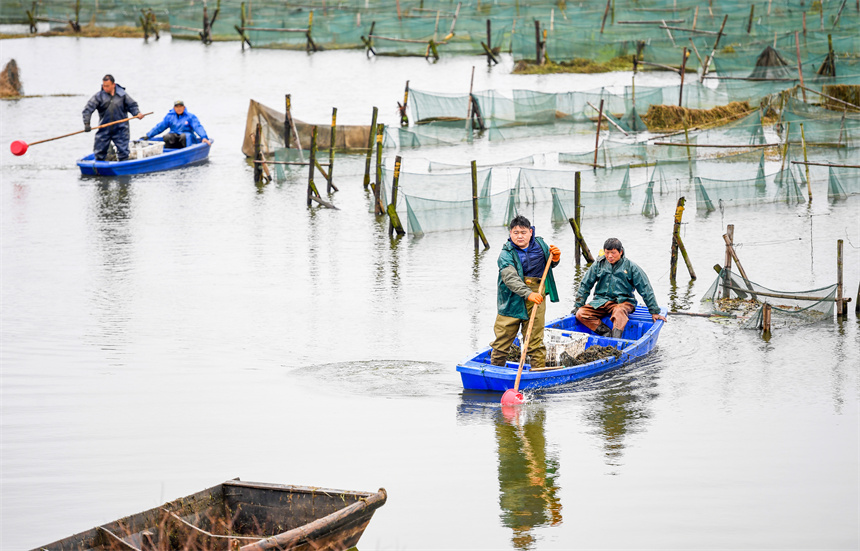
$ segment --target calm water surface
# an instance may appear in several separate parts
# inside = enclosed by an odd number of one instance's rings
[[[453,366],[492,339],[498,249],[506,237],[504,228],[485,228],[492,248],[475,256],[470,232],[460,231],[390,240],[386,222],[368,214],[370,198],[360,184],[364,159],[344,157],[336,162],[337,211],[305,208],[304,171],[285,183],[256,188],[240,148],[249,98],[282,110],[283,94],[291,93],[296,118],[325,124],[334,106],[343,124],[368,124],[372,105],[379,106],[383,122],[396,123],[395,107],[407,78],[415,89],[464,93],[476,64],[476,89],[584,90],[629,83],[629,74],[513,77],[508,63],[488,72],[480,58],[461,58],[430,65],[422,59],[366,59],[362,53],[241,51],[238,44],[92,39],[38,38],[0,41],[3,60],[17,59],[27,94],[44,96],[0,103],[0,234],[2,403],[0,407],[0,548],[25,550],[232,478],[364,490],[386,487],[390,496],[361,539],[360,549],[852,549],[860,546],[860,408],[860,334],[852,303],[849,319],[775,331],[771,339],[696,317],[671,318],[653,355],[616,373],[533,395],[518,415],[502,412],[497,396],[464,392]],[[819,288],[836,282],[836,239],[845,239],[846,295],[855,296],[860,272],[860,199],[830,205],[819,183],[813,205],[742,207],[704,217],[685,214],[684,239],[700,279],[690,283],[682,265],[677,288],[667,281],[673,194],[653,221],[637,216],[590,222],[583,228],[594,250],[610,234],[621,238],[630,257],[648,272],[661,305],[696,310],[723,259],[725,226],[732,223],[749,278],[777,290]],[[11,140],[34,141],[80,129],[80,111],[109,71],[153,117],[131,123],[133,138],[151,128],[178,96],[201,120],[216,141],[208,165],[129,179],[82,179],[73,161],[90,150],[92,134],[36,145],[20,159],[8,151]],[[535,154],[593,148],[591,135],[404,151],[404,169],[427,161],[492,163]],[[558,272],[562,302],[548,306],[550,319],[571,310],[576,277],[570,228],[551,226],[548,203],[529,211],[540,233],[564,251]],[[639,85],[672,84],[670,76],[637,77]]]

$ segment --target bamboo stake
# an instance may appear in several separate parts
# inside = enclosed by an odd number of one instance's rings
[[[680,81],[679,103],[678,102],[679,107],[683,107],[683,89],[684,83],[685,69],[689,53],[686,47],[684,46],[682,56],[682,62],[680,70],[680,75],[681,83]]]
[[[789,145],[789,137],[791,125],[791,121],[788,121],[786,127],[785,141],[783,151],[781,167],[780,172],[784,170],[785,166],[785,162],[787,158]]]
[[[477,189],[477,169],[476,162],[474,159],[471,163],[472,194],[473,212],[473,222],[474,244],[476,252],[479,250],[479,238],[485,247],[485,249],[489,248],[489,244],[484,234],[479,222],[478,190]]]
[[[400,236],[405,234],[405,232],[396,211],[396,207],[399,183],[399,178],[401,167],[401,156],[398,155],[395,159],[395,163],[392,187],[392,197],[391,202],[388,206],[387,212],[389,216],[389,226],[388,231],[390,238],[395,230],[399,237]]]
[[[797,31],[795,31],[796,52],[798,71],[799,75],[800,85],[802,89],[802,93],[803,101],[806,102],[807,100],[806,93],[806,89],[804,83],[800,53],[799,43],[799,39]]]
[[[339,191],[333,182],[333,172],[335,152],[336,128],[337,109],[336,107],[332,109],[332,118],[330,138],[329,159],[329,169],[327,175],[327,192],[331,193],[332,190]]]
[[[738,298],[742,299],[746,299],[748,295],[746,293],[743,288],[739,286],[733,277],[730,277],[730,283],[732,284],[727,287],[728,289],[735,290]],[[716,263],[713,267],[714,271],[719,275],[723,274],[723,267]],[[728,294],[727,291],[724,291],[724,298],[728,298]],[[731,274],[727,274],[728,277]]]
[[[763,308],[762,323],[762,331],[765,336],[769,335],[771,332],[771,328],[772,308],[769,303],[765,303],[762,308]]]
[[[574,213],[574,232],[576,236],[576,229],[581,227],[581,175],[580,171],[576,171],[575,176]],[[575,243],[574,257],[575,255],[575,264],[578,268],[580,265],[580,255],[581,249],[580,244],[580,240],[576,238]]]
[[[824,166],[828,167],[849,168],[860,168],[860,165],[833,164],[829,163],[810,162],[800,161],[791,161],[792,164],[797,164],[811,166]]]
[[[729,15],[725,15],[722,24],[718,33],[711,53],[706,59],[706,60],[702,75],[700,79],[700,83],[703,83],[704,79],[708,72],[710,64],[717,51],[718,45],[722,36],[723,32],[728,16]]]
[[[597,163],[599,140],[600,129],[602,122],[602,114],[604,103],[604,99],[601,98],[598,115],[597,127],[595,143],[594,164],[596,167]]]
[[[368,137],[367,150],[363,186],[366,190],[370,184],[370,171],[374,140],[375,140],[378,109],[377,107],[373,107],[372,121]]]
[[[383,124],[377,124],[376,143],[376,182],[374,187],[375,213],[378,216],[385,214],[385,209],[382,204],[381,200],[382,178],[382,147],[384,128]]]
[[[611,0],[607,0],[607,2],[605,10],[602,21],[600,33],[603,34],[606,21],[610,8]]]
[[[848,314],[844,306],[843,297],[843,240],[839,239],[837,242],[837,278],[836,301],[836,310],[837,316],[843,316]]]
[[[731,269],[733,256],[730,249],[733,242],[734,224],[729,224],[726,229],[727,233],[723,236],[726,243],[725,257],[724,268],[728,274]],[[728,295],[728,290],[724,282],[724,289],[723,294],[726,298]]]
[[[750,34],[751,30],[752,23],[754,18],[754,13],[755,5],[751,3],[750,8],[750,12],[749,19],[747,27],[747,34]]]
[[[671,249],[670,270],[670,281],[675,282],[677,271],[677,253],[680,250],[691,278],[695,280],[697,276],[688,257],[687,253],[680,236],[680,228],[682,215],[684,210],[685,198],[681,197],[678,201],[675,214],[673,232],[673,237]]]
[[[734,249],[733,238],[733,225],[728,226],[731,230],[731,234],[727,233],[722,236],[726,244],[727,254],[727,270],[731,269],[730,259],[733,258],[737,266],[744,283],[749,290],[752,299],[757,300],[756,294],[751,283],[746,274]]]
[[[257,161],[261,160],[262,155],[261,148],[261,124],[258,122],[256,126],[254,146],[254,160]],[[262,165],[255,162],[253,175],[255,184],[263,184],[263,174]]]
[[[804,162],[806,163],[808,162],[807,151],[807,146],[805,138],[804,126],[802,122],[800,124],[801,136],[801,140],[804,158]],[[808,191],[808,200],[811,204],[812,200],[811,182],[810,179],[809,165],[807,164],[805,166],[806,172],[806,176]]]
[[[575,239],[577,244],[581,249],[582,256],[585,258],[587,264],[593,263],[594,259],[585,241],[578,224],[573,217],[568,219],[575,235]],[[578,261],[577,257],[577,265],[579,265]]]

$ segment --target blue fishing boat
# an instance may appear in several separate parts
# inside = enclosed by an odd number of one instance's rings
[[[142,174],[179,168],[201,163],[207,160],[211,146],[203,142],[179,149],[172,149],[164,148],[160,153],[149,156],[121,161],[96,161],[93,153],[77,161],[82,174],[89,176],[114,176]],[[152,138],[152,142],[162,141],[159,138]]]
[[[664,323],[661,319],[655,322],[645,306],[639,304],[630,316],[621,338],[616,339],[597,335],[576,320],[575,315],[570,314],[546,324],[547,333],[584,343],[584,351],[593,346],[612,346],[621,353],[617,357],[611,356],[580,365],[548,367],[533,371],[528,363],[524,365],[519,390],[532,389],[564,384],[619,368],[649,353],[655,346]],[[460,372],[464,388],[468,390],[483,390],[503,392],[514,387],[519,363],[509,361],[504,367],[492,365],[490,361],[491,347],[487,348],[459,364],[456,369]],[[608,317],[603,320],[611,328],[611,322]],[[666,317],[665,307],[660,313]]]

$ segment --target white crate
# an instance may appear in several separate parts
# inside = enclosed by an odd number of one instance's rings
[[[140,159],[159,155],[163,153],[164,143],[160,141],[149,141],[142,140],[138,141],[133,141],[130,148],[129,155],[129,160]]]

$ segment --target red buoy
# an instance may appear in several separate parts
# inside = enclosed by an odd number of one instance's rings
[[[10,147],[11,151],[14,155],[19,156],[23,155],[27,152],[28,148],[28,144],[25,142],[16,140],[11,143]]]

